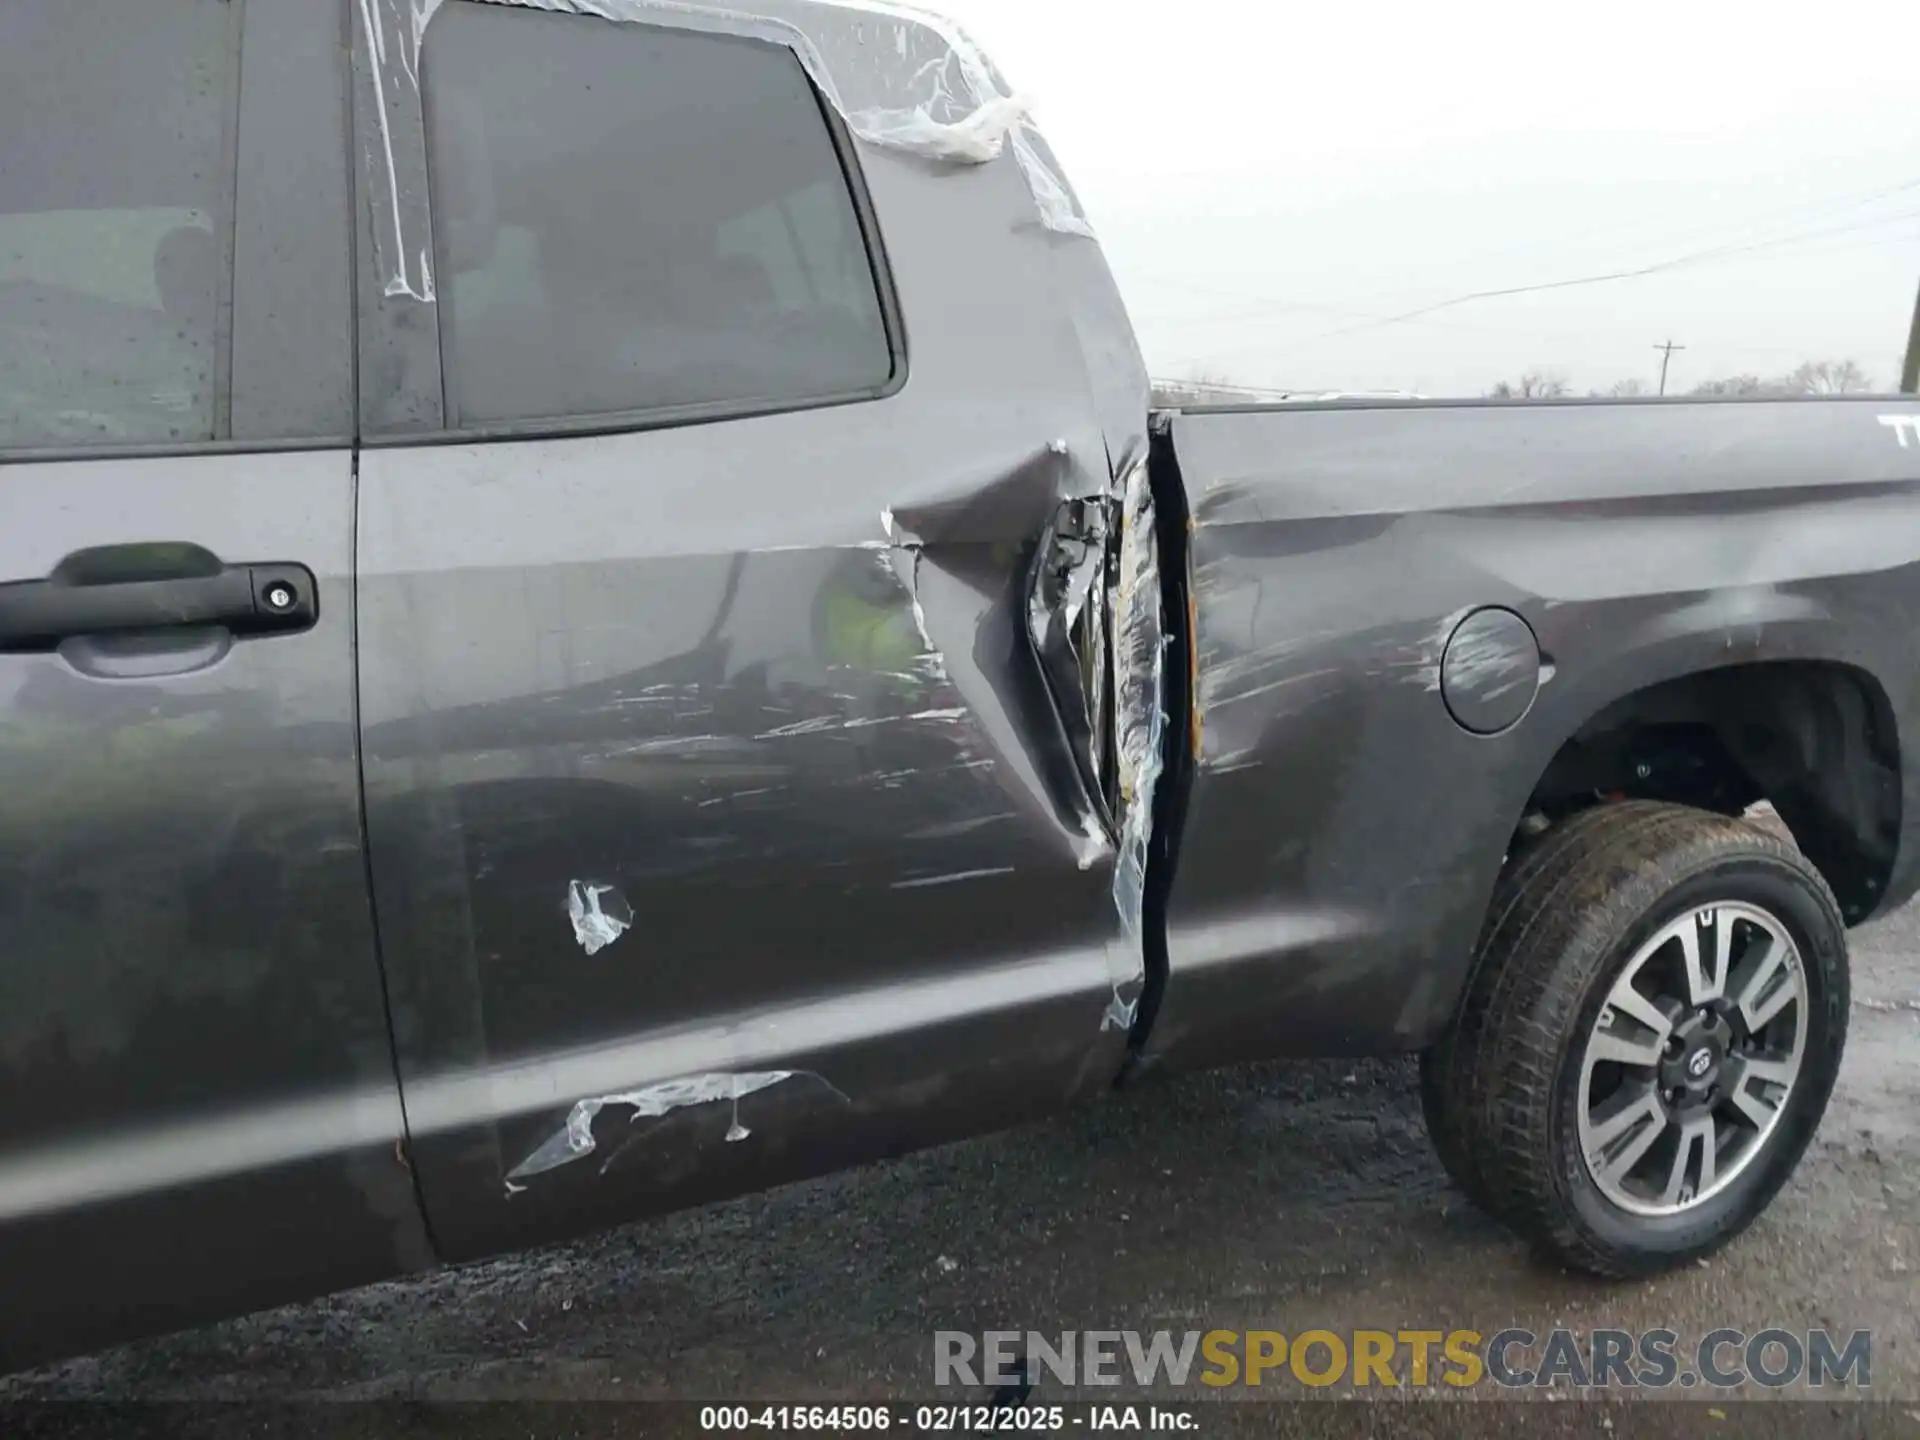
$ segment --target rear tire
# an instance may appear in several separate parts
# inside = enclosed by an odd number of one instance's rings
[[[1843,1052],[1849,1000],[1845,922],[1824,880],[1792,846],[1743,821],[1672,805],[1636,802],[1602,806],[1570,818],[1514,857],[1498,885],[1460,1012],[1449,1032],[1421,1060],[1423,1108],[1442,1163],[1475,1203],[1569,1267],[1612,1278],[1653,1274],[1710,1254],[1746,1230],[1792,1173],[1824,1112]]]

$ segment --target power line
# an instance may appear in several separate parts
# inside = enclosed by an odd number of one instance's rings
[[[1546,329],[1533,327],[1471,325],[1449,320],[1427,319],[1412,324],[1441,327],[1444,332],[1472,334],[1508,342],[1589,343],[1596,341],[1621,347],[1630,339],[1622,330],[1600,331],[1593,328]],[[1836,348],[1825,341],[1790,344],[1767,344],[1738,339],[1714,344],[1715,353],[1733,357],[1754,357],[1757,364],[1773,360],[1804,360],[1811,350]],[[1294,343],[1288,338],[1230,337],[1227,343],[1208,345],[1205,354],[1225,360],[1240,355],[1286,353]],[[1142,321],[1142,332],[1152,333],[1165,322]],[[1839,349],[1859,348],[1853,340],[1838,344]],[[1904,243],[1920,244],[1909,238]]]
[[[1173,329],[1184,331],[1229,327],[1245,330],[1270,327],[1294,314],[1313,313],[1382,324],[1394,323],[1394,316],[1347,306],[1304,303],[1279,310],[1258,309],[1185,315],[1155,313],[1143,304],[1131,308],[1141,325],[1162,331]],[[1557,341],[1593,338],[1592,327],[1545,328],[1501,323],[1490,325],[1448,317],[1444,319],[1422,316],[1415,323],[1484,335]],[[1781,244],[1805,245],[1814,250],[1887,246],[1920,246],[1920,235],[1902,234],[1863,239],[1836,238],[1782,240]],[[1743,352],[1803,355],[1805,346],[1741,346]],[[1182,286],[1169,278],[1153,277],[1155,284],[1190,289],[1197,293],[1227,297],[1231,292]],[[1263,346],[1274,343],[1263,339],[1252,343]],[[1322,334],[1303,338],[1327,338]]]
[[[1310,337],[1315,340],[1331,339],[1386,325],[1404,323],[1468,303],[1640,278],[1735,255],[1753,253],[1826,235],[1846,233],[1875,226],[1920,217],[1920,210],[1880,217],[1873,220],[1743,244],[1724,244],[1635,268],[1546,282],[1471,292],[1394,315]]]
[[[1910,212],[1871,218],[1841,226],[1742,243],[1726,242],[1678,259],[1661,262],[1645,271],[1625,270],[1574,282],[1557,282],[1513,292],[1495,291],[1459,298],[1428,309],[1447,308],[1471,299],[1486,298],[1537,288],[1554,288],[1571,283],[1589,283],[1637,276],[1720,253],[1791,244],[1829,234],[1848,232],[1910,217]],[[1297,312],[1341,312],[1365,316],[1366,311],[1322,302],[1287,302],[1237,289],[1231,290],[1197,284],[1183,277],[1151,276],[1155,283],[1236,302],[1235,314],[1222,318],[1243,319]],[[1751,235],[1755,229],[1770,230],[1783,224],[1814,218],[1800,213],[1813,208],[1825,209],[1828,217],[1845,214],[1920,188],[1920,177],[1862,194],[1818,200],[1775,209],[1740,223],[1738,234]],[[1462,261],[1483,261],[1537,249],[1538,239],[1524,245],[1462,257]],[[1645,228],[1645,221],[1609,227],[1599,234],[1620,234]],[[1686,226],[1671,238],[1681,240],[1719,227]],[[1376,289],[1354,299],[1359,306],[1384,293]],[[1381,323],[1395,323],[1401,316],[1374,317]],[[1582,235],[1592,239],[1594,231]]]
[[[1395,315],[1330,304],[1302,303],[1297,305],[1243,308],[1232,312],[1155,316],[1150,323],[1159,328],[1211,329],[1229,326],[1239,329],[1262,328],[1308,314],[1319,314],[1367,322],[1302,337],[1301,342],[1335,338],[1380,326],[1416,322],[1487,334],[1565,338],[1589,333],[1583,330],[1548,331],[1533,327],[1476,324],[1453,319],[1435,319],[1425,312]],[[1862,239],[1808,234],[1766,242],[1767,249],[1804,245],[1816,250],[1849,247],[1917,244],[1916,237],[1911,234]],[[1840,228],[1849,232],[1892,221],[1904,221],[1920,214],[1914,212]],[[1226,295],[1220,291],[1202,292],[1191,286],[1198,293]],[[1678,262],[1661,262],[1665,269]],[[1155,284],[1170,283],[1156,278]]]

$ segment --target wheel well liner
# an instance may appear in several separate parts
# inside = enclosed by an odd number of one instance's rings
[[[1524,824],[1551,822],[1598,802],[1621,798],[1665,800],[1738,815],[1762,800],[1769,802],[1837,895],[1850,925],[1868,918],[1884,900],[1902,829],[1901,759],[1894,711],[1879,681],[1856,667],[1827,661],[1757,662],[1697,672],[1635,691],[1608,704],[1578,729],[1553,756],[1528,802]]]

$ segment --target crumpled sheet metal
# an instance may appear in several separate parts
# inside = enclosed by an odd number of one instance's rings
[[[1120,845],[1113,880],[1113,897],[1120,919],[1140,961],[1140,978],[1145,972],[1143,909],[1155,796],[1164,763],[1167,631],[1163,612],[1155,509],[1144,456],[1126,472],[1117,581],[1114,592],[1116,757],[1121,818]],[[1133,1003],[1120,1001],[1119,992],[1104,1024],[1132,1024]]]
[[[573,1105],[563,1126],[507,1175],[509,1189],[519,1188],[515,1183],[593,1154],[596,1144],[592,1125],[601,1111],[609,1106],[627,1106],[633,1109],[632,1120],[661,1117],[677,1109],[721,1101],[731,1101],[735,1107],[725,1139],[732,1143],[746,1139],[752,1132],[739,1121],[738,1100],[794,1077],[795,1071],[709,1073],[682,1077],[637,1090],[581,1099]]]
[[[947,17],[891,0],[625,0],[489,0],[533,9],[767,40],[793,50],[818,88],[861,141],[955,165],[989,164],[1010,146],[1047,230],[1091,238],[1093,232],[1074,193],[1037,140],[1026,97],[1011,90],[977,44]],[[407,196],[413,187],[398,169],[387,117],[391,99],[403,86],[418,91],[421,41],[442,0],[356,0],[375,61],[374,82],[382,132],[368,156],[375,228],[387,295],[434,301],[424,196]]]
[[[1089,797],[1099,797],[1105,765],[1106,688],[1110,684],[1106,582],[1109,499],[1098,498],[1065,501],[1055,514],[1036,553],[1027,614],[1028,632],[1047,677],[1059,717],[1078,761]],[[1102,815],[1093,817],[1093,828],[1102,829],[1105,804],[1098,801]]]
[[[1130,934],[1138,936],[1153,799],[1163,765],[1166,632],[1163,614],[1154,506],[1145,461],[1133,466],[1126,482],[1115,609],[1117,759],[1122,810],[1122,850],[1115,880],[1116,901]]]

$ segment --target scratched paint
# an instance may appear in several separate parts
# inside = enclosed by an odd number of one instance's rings
[[[966,718],[969,712],[963,707],[947,707],[920,711],[905,715],[861,717],[818,717],[784,726],[759,734],[755,738],[761,740],[790,738],[805,735],[858,730],[905,723],[926,723],[935,724],[954,723]]]
[[[976,869],[929,877],[917,878],[894,882],[891,888],[899,890],[932,887],[1016,873],[1013,866],[1003,866]]]
[[[1538,686],[1540,658],[1536,639],[1522,618],[1510,611],[1492,607],[1477,611],[1462,622],[1448,643],[1442,661],[1442,691],[1447,708],[1459,724],[1477,734],[1497,734],[1518,721],[1528,710]]]
[[[1489,630],[1463,630],[1455,635],[1445,654],[1445,679],[1448,683],[1477,691],[1490,698],[1532,672],[1537,661],[1532,649],[1513,643],[1505,633]]]

